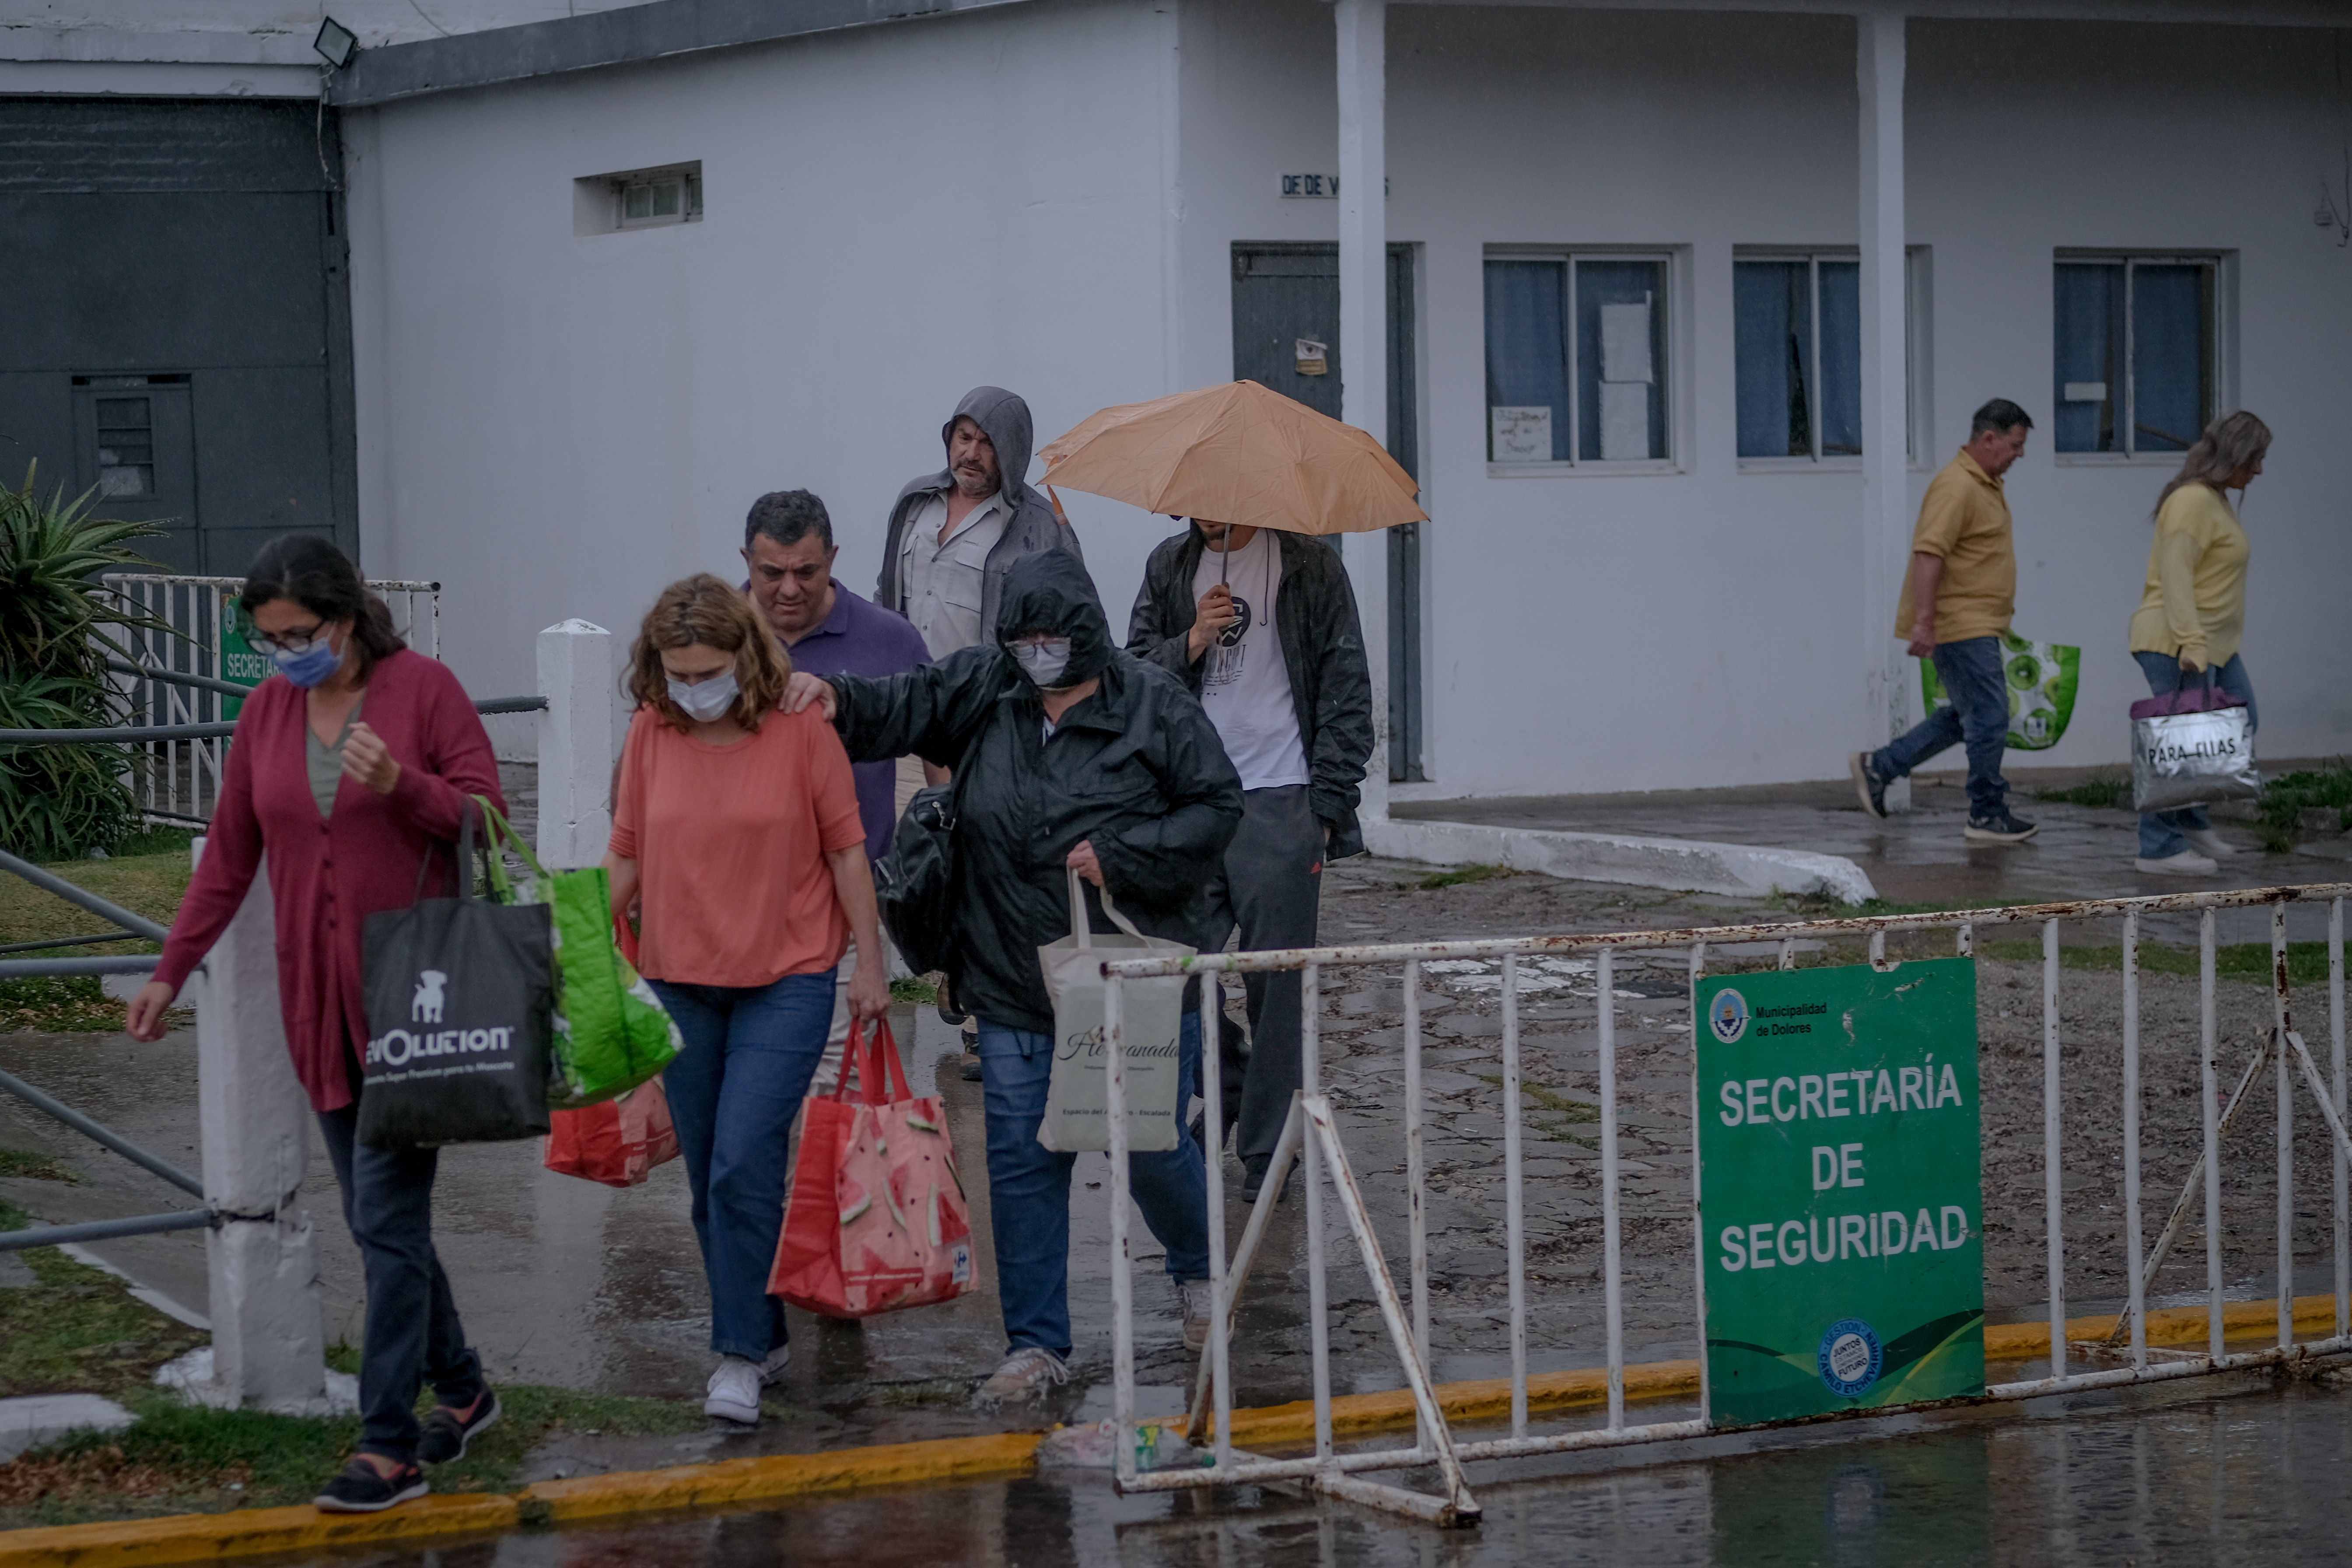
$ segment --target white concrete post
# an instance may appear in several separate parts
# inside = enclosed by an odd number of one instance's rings
[[[1910,723],[1912,664],[1892,636],[1902,577],[1909,569],[1912,521],[1907,499],[1907,398],[1905,139],[1906,16],[1897,9],[1859,15],[1857,67],[1860,109],[1860,258],[1863,457],[1863,689],[1865,743],[1874,746],[1904,731]],[[1889,807],[1908,808],[1908,779],[1888,788]]]
[[[198,1396],[228,1406],[312,1414],[324,1408],[327,1392],[312,1230],[296,1198],[307,1163],[312,1111],[292,1068],[281,1018],[273,909],[265,862],[239,911],[208,953],[196,987],[202,1171],[206,1200],[222,1218],[206,1237],[212,1342],[211,1378]],[[194,850],[200,860],[205,840],[197,838]]]
[[[576,868],[600,863],[611,832],[610,793],[614,758],[611,633],[577,617],[542,630],[537,640],[538,689],[549,703],[540,719],[537,853],[551,869]]]
[[[1388,269],[1385,226],[1385,0],[1337,0],[1340,356],[1343,419],[1385,442],[1388,437]],[[1361,788],[1360,815],[1370,821],[1387,817],[1389,795],[1388,542],[1384,531],[1344,535],[1344,556],[1358,602],[1370,676],[1375,743]]]

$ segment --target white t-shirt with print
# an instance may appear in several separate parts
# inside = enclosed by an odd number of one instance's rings
[[[1204,551],[1192,584],[1195,602],[1223,579],[1234,595],[1238,617],[1209,647],[1202,667],[1201,700],[1246,790],[1307,784],[1310,779],[1286,662],[1273,616],[1281,579],[1280,546],[1270,530],[1259,529],[1247,544],[1225,557],[1213,550]]]

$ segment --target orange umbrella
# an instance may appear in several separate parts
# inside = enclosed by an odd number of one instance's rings
[[[1164,513],[1311,534],[1370,531],[1427,520],[1414,501],[1418,485],[1370,435],[1249,381],[1238,381],[1099,411],[1043,448],[1046,481]]]

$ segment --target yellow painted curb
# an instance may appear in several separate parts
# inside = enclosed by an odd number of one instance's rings
[[[436,1495],[375,1515],[326,1515],[308,1507],[0,1531],[0,1568],[91,1568],[211,1562],[260,1554],[348,1546],[755,1502],[851,1489],[973,1479],[1029,1470],[1040,1434],[1013,1433],[793,1455],[779,1455],[538,1483],[514,1495]],[[1312,1442],[1313,1405],[1306,1401],[1234,1412],[1234,1442],[1252,1448]],[[1359,1434],[1412,1426],[1414,1409],[1408,1392],[1394,1391],[1333,1399],[1334,1431]],[[1580,1369],[1530,1376],[1529,1410],[1556,1411],[1601,1404],[1607,1399],[1605,1369]],[[1468,1424],[1508,1417],[1509,1383],[1495,1378],[1443,1384],[1435,1391],[1449,1421]],[[1696,1397],[1699,1388],[1699,1363],[1683,1359],[1626,1367],[1625,1397],[1636,1401]],[[2048,1353],[2046,1323],[1988,1327],[1985,1346],[1990,1360],[2019,1360]],[[2149,1344],[2200,1344],[2206,1336],[2206,1308],[2156,1310],[2147,1317]],[[2225,1304],[2224,1333],[2241,1337],[2273,1329],[2276,1304],[2265,1299]],[[2335,1298],[2311,1295],[2294,1300],[2294,1323],[2299,1332],[2333,1331]],[[2069,1342],[2102,1340],[2116,1321],[2111,1316],[2069,1319]]]
[[[0,1531],[0,1568],[91,1568],[206,1562],[270,1553],[352,1546],[461,1533],[504,1532],[520,1522],[520,1502],[511,1495],[464,1494],[425,1498],[374,1514],[332,1514],[306,1506]]]
[[[1024,1472],[1032,1468],[1039,1433],[1013,1433],[855,1448],[803,1455],[778,1455],[537,1483],[519,1494],[532,1522],[560,1523],[634,1513],[763,1501],[822,1492]]]

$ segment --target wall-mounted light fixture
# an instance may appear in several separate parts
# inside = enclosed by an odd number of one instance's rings
[[[330,16],[324,16],[313,43],[314,51],[332,67],[340,69],[347,65],[357,51],[357,38],[352,31]]]

